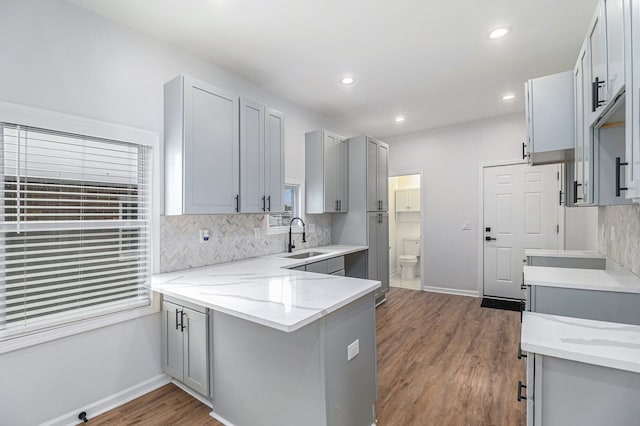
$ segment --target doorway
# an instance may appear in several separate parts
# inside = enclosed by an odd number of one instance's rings
[[[422,173],[399,174],[389,177],[389,256],[390,286],[416,290],[422,290],[422,234]]]
[[[483,296],[506,299],[522,299],[522,274],[525,249],[557,249],[562,238],[560,234],[558,199],[560,169],[558,165],[548,165],[531,167],[525,164],[514,164],[510,165],[488,166],[483,168],[482,244],[483,266]]]

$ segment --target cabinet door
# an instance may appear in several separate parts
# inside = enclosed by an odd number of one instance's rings
[[[238,211],[237,198],[239,191],[239,104],[237,95],[184,76],[184,135],[185,145],[184,172],[185,214],[199,214],[232,213]]]
[[[367,278],[373,280],[378,280],[378,252],[379,248],[378,233],[378,213],[368,213],[367,228],[367,236],[368,254],[367,258],[368,262],[368,273]],[[376,293],[379,294],[379,289]]]
[[[244,213],[256,213],[265,211],[265,184],[264,180],[265,170],[265,107],[257,103],[246,99],[240,99],[240,183],[241,187],[240,196],[240,211]]]
[[[207,315],[187,308],[182,308],[186,314],[183,317],[184,324],[183,337],[184,369],[184,383],[191,388],[203,395],[208,396],[209,392],[208,355],[208,326]]]
[[[579,203],[582,198],[583,162],[584,141],[585,119],[585,110],[584,89],[585,85],[584,66],[587,55],[587,50],[584,46],[580,53],[577,65],[574,71],[574,77],[575,115],[574,123],[575,127],[575,157],[573,170],[574,174],[571,184],[573,199],[570,201],[575,204]]]
[[[377,186],[377,190],[378,198],[381,202],[381,210],[388,211],[388,145],[379,142],[378,147],[378,151]]]
[[[284,128],[284,116],[281,112],[271,109],[267,109],[266,114],[265,145],[266,149],[265,164],[265,181],[266,207],[267,211],[273,213],[280,213],[284,212],[284,189],[285,183],[284,160],[285,151]]]
[[[323,131],[323,160],[324,198],[325,212],[337,212],[338,205],[338,201],[335,190],[336,186],[335,167],[335,152],[339,143],[339,136],[327,131]]]
[[[626,65],[626,134],[626,173],[628,189],[625,194],[627,198],[640,198],[640,192],[640,0],[632,0],[627,3],[628,12],[625,16],[626,42],[626,56],[629,60]]]
[[[408,192],[408,200],[409,210],[412,211],[419,211],[421,210],[420,201],[420,189],[414,188],[415,189],[410,189]]]
[[[624,2],[627,0],[604,0],[606,19],[606,37],[607,79],[606,98],[607,102],[613,101],[616,95],[621,91],[625,84],[624,51],[625,48],[624,43]]]
[[[378,280],[380,280],[382,284],[379,293],[386,293],[389,289],[389,232],[388,213],[384,212],[378,214],[377,230],[378,234],[378,239],[377,244],[378,250],[377,254]]]
[[[410,210],[409,195],[409,191],[405,189],[399,189],[395,191],[395,206],[396,212],[408,211]]]
[[[338,211],[343,212],[348,212],[348,144],[346,140],[342,138],[336,140],[334,152],[335,178],[335,196],[338,203]]]
[[[378,169],[379,165],[378,160],[378,145],[376,141],[367,137],[367,167],[366,184],[367,206],[367,211],[380,211],[380,199],[378,196],[378,182],[379,174]]]
[[[589,110],[589,125],[591,125],[598,117],[606,103],[607,79],[606,73],[607,69],[606,62],[606,42],[604,10],[601,4],[600,4],[587,37],[590,63],[589,66],[589,73],[584,75],[589,75],[589,88],[592,93],[589,97],[591,104]]]
[[[183,308],[178,305],[164,301],[162,305],[162,321],[161,325],[162,335],[161,341],[162,347],[162,363],[164,372],[183,382],[183,336],[179,325],[180,317],[180,313]]]

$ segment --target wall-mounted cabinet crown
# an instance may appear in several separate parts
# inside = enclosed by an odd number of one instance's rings
[[[527,157],[531,165],[565,162],[574,159],[574,128],[573,124],[574,110],[574,94],[573,75],[571,71],[561,73],[529,80],[525,83],[525,104],[527,131],[527,141],[523,145],[523,159]]]
[[[305,134],[305,180],[306,202],[306,213],[310,214],[333,213],[343,213],[348,211],[348,146],[345,138],[326,130],[318,130]]]
[[[223,214],[239,212],[253,213],[264,212],[282,212],[284,192],[284,118],[282,114],[250,100],[240,99],[238,95],[186,76],[181,75],[168,82],[164,87],[165,105],[165,215],[192,214]]]

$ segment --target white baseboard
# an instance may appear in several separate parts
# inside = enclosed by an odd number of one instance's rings
[[[438,287],[424,286],[423,289],[424,291],[447,294],[464,296],[471,297],[479,297],[478,291],[466,290],[450,288],[442,287]]]
[[[234,424],[225,419],[213,411],[212,410],[209,414],[211,417],[217,420],[222,423],[226,426],[234,426]]]
[[[167,384],[171,381],[169,376],[165,374],[160,374],[147,380],[114,394],[79,408],[43,423],[39,426],[57,426],[76,425],[82,422],[78,418],[79,412],[86,411],[88,420],[122,405],[130,401]]]
[[[194,391],[188,387],[177,380],[174,379],[170,381],[172,383],[202,403],[206,405],[210,408],[213,408],[212,403],[212,402],[200,394]]]

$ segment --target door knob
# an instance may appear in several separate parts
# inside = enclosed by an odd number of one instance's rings
[[[487,241],[497,240],[497,238],[489,237],[491,236],[486,236],[485,239]]]

